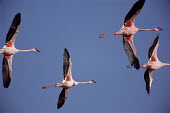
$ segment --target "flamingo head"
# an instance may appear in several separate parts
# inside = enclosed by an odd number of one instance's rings
[[[31,49],[31,51],[35,52],[39,52],[41,51],[36,48],[32,48],[34,49]]]
[[[96,83],[96,81],[92,80],[90,80],[89,83]]]
[[[159,31],[159,30],[163,31],[164,30],[160,27],[156,27],[155,29],[154,27],[154,31]]]

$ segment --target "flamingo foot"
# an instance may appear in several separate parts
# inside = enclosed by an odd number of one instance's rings
[[[98,37],[101,38],[109,37],[117,35],[118,34],[112,34],[114,35],[103,36]]]
[[[103,36],[105,34],[99,34],[99,36]]]
[[[44,87],[41,88],[43,89],[48,89],[48,86],[44,86]]]
[[[42,89],[55,88],[57,87],[56,84],[54,85],[46,86],[42,87]]]
[[[131,65],[127,65],[127,68],[135,68]]]
[[[104,38],[104,36],[100,36],[102,37],[98,37],[100,38]]]

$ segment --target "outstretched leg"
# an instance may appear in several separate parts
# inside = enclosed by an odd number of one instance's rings
[[[99,35],[99,38],[110,37],[110,36],[114,36],[117,35],[117,32],[115,31],[116,32],[106,33],[106,34],[101,34]],[[108,34],[113,34],[113,35],[108,35]],[[104,35],[107,35],[107,36],[104,36]],[[114,34],[113,33],[114,33]]]
[[[62,83],[57,83],[57,84],[46,86],[42,87],[42,89],[45,89],[52,88],[60,87],[64,84]]]
[[[98,37],[101,38],[109,37],[117,35],[118,34],[112,34],[114,35],[103,36]]]
[[[42,87],[42,89],[55,88],[58,86],[54,85],[49,85],[51,86],[46,86]]]

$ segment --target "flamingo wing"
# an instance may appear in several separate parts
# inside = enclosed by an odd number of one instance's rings
[[[65,89],[63,88],[59,96],[58,103],[57,102],[57,107],[58,109],[62,107],[66,100],[68,96],[69,89]]]
[[[146,85],[146,90],[148,94],[150,94],[150,90],[152,83],[153,79],[152,75],[153,71],[148,69],[147,69],[144,74],[144,78]]]
[[[139,69],[140,67],[140,65],[137,54],[133,41],[133,35],[129,36],[123,36],[123,43],[124,49],[128,57],[129,61],[131,64],[132,66],[133,64],[134,68]]]
[[[19,31],[20,24],[21,20],[21,14],[19,13],[17,13],[14,18],[8,32],[6,36],[6,45],[7,47],[11,47],[14,46],[15,40],[16,37]]]
[[[2,63],[2,67],[3,81],[4,88],[8,88],[9,87],[12,76],[12,61],[13,55],[7,56],[4,55],[3,62]]]
[[[134,26],[134,22],[136,17],[142,8],[145,2],[145,0],[138,0],[132,7],[125,17],[124,22],[124,26],[127,27]]]
[[[65,48],[64,52],[63,63],[63,73],[64,71],[63,75],[64,73],[64,78],[66,81],[70,81],[72,78],[72,74],[71,73],[72,69],[72,65],[71,58],[67,49]]]
[[[159,34],[155,39],[153,43],[149,49],[148,53],[149,61],[154,61],[158,60],[157,54],[157,50],[159,45]]]

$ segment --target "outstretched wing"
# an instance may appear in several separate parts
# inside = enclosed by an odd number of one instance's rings
[[[62,107],[66,100],[68,96],[69,89],[65,89],[63,88],[59,96],[58,103],[57,102],[57,107],[58,109]]]
[[[3,78],[3,82],[4,88],[8,88],[9,87],[12,76],[12,61],[13,55],[9,55],[11,56],[4,56],[2,64],[2,70]]]
[[[133,64],[134,68],[139,69],[140,67],[140,66],[137,54],[136,50],[134,46],[133,39],[133,35],[129,36],[123,36],[123,43],[124,49],[128,57],[129,61],[131,64],[132,66]]]
[[[145,2],[145,0],[138,0],[133,6],[130,10],[125,17],[124,22],[124,26],[127,27],[134,26],[134,22],[136,17],[142,8]]]
[[[153,79],[152,75],[153,71],[148,69],[147,69],[144,74],[144,81],[145,79],[147,93],[150,94],[150,90],[152,83]]]
[[[7,47],[11,47],[14,46],[15,40],[16,37],[19,31],[20,24],[21,20],[21,14],[19,13],[17,13],[14,18],[8,32],[6,36],[6,45]]]
[[[159,45],[159,34],[155,39],[153,43],[149,49],[148,54],[149,61],[154,61],[158,60],[157,54],[157,50]]]
[[[71,58],[67,49],[65,48],[64,52],[63,63],[63,70],[64,78],[67,82],[68,81],[72,79],[72,72],[71,74],[72,69],[72,65]]]

